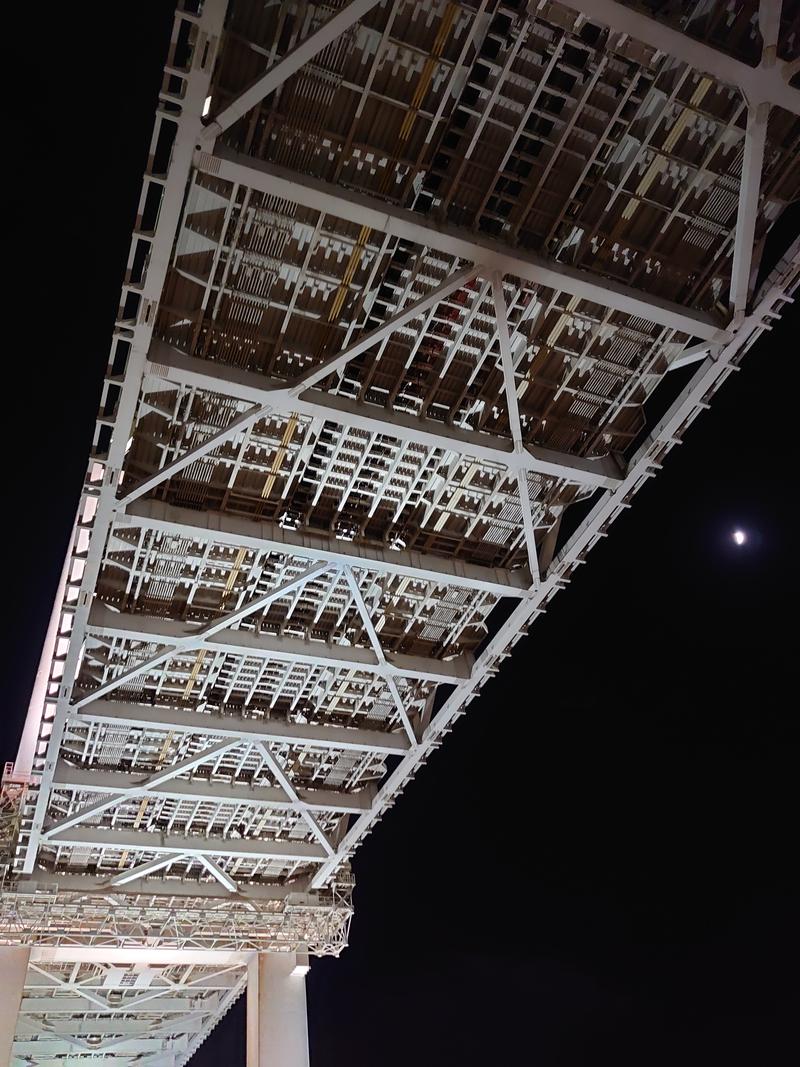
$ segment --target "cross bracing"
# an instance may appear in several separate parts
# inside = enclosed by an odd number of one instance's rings
[[[246,984],[246,964],[241,960],[215,964],[210,954],[205,962],[158,965],[117,960],[109,949],[102,960],[83,959],[69,949],[57,951],[33,950],[21,1003],[13,1049],[15,1061],[45,1065],[85,1065],[100,1062],[184,1064],[202,1042],[210,1027],[228,1010]]]
[[[617,2],[514,4],[357,0],[336,5],[210,0],[178,11],[89,466],[59,602],[35,729],[5,790],[16,811],[1,934],[36,945],[88,945],[105,956],[30,965],[21,1019],[44,1004],[32,981],[59,981],[59,1009],[18,1030],[15,1056],[82,1063],[100,1047],[122,1062],[183,1063],[230,1001],[208,1000],[191,1033],[150,1018],[149,1003],[185,1005],[171,975],[155,1000],[134,1000],[118,1024],[86,1007],[119,945],[169,944],[183,953],[306,947],[336,953],[347,940],[351,854],[623,509],[797,288],[798,250],[794,246],[756,288],[764,237],[787,203],[798,197],[795,8],[788,2],[678,4],[661,20]],[[645,405],[668,373],[695,364],[692,379],[658,425],[649,427]],[[588,515],[570,537],[560,533],[563,513],[583,501]],[[224,993],[239,995],[243,974]]]

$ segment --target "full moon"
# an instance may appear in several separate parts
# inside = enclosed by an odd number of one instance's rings
[[[746,542],[747,538],[745,532],[739,529],[736,529],[733,534],[733,539],[736,545],[741,546]]]

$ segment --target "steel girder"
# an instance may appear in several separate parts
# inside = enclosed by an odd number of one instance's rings
[[[755,68],[670,26],[659,20],[616,0],[558,0],[589,19],[617,29],[623,28],[633,36],[656,47],[661,51],[679,59],[698,70],[742,91],[752,108],[764,103],[781,107],[796,114],[800,114],[800,92],[789,85],[791,73],[790,64],[776,61],[777,26],[772,18],[775,40],[767,39],[761,63]],[[762,21],[764,11],[780,14],[780,0],[762,0],[758,10]]]
[[[463,232],[452,226],[434,225],[411,212],[287,170],[276,165],[246,157],[220,145],[213,154],[197,151],[193,162],[200,172],[303,205],[316,211],[362,225],[421,246],[433,248],[474,264],[479,271],[515,276],[685,333],[705,339],[725,339],[725,326],[706,315],[652,296],[647,296],[607,278],[602,279],[544,259],[481,236]]]
[[[764,208],[770,105],[798,113],[797,95],[777,54],[779,5],[765,1],[759,16],[765,53],[756,69],[612,0],[582,3],[579,16],[616,27],[741,90],[748,106],[730,278],[731,321],[488,235],[416,212],[335,179],[322,180],[236,149],[242,119],[255,128],[261,103],[347,31],[358,42],[358,24],[375,4],[354,0],[202,121],[227,4],[208,0],[200,16],[178,13],[194,34],[194,56],[159,118],[153,146],[165,121],[177,125],[167,175],[148,174],[142,201],[157,187],[162,201],[153,233],[137,224],[130,266],[140,245],[149,247],[145,276],[127,279],[123,298],[135,297],[136,313],[119,315],[114,342],[127,348],[124,376],[111,359],[104,397],[118,393],[97,426],[108,438],[91,463],[70,554],[37,761],[16,865],[19,894],[40,902],[56,875],[34,868],[43,855],[57,872],[59,907],[75,923],[79,898],[112,899],[137,937],[166,898],[187,918],[199,895],[215,908],[288,906],[293,893],[313,912],[358,845],[586,554],[631,500],[797,286],[798,250],[793,248],[753,300],[754,239]],[[184,478],[201,483],[212,461],[274,414],[285,429],[266,478],[271,488],[291,445],[292,419],[335,430],[328,466],[342,459],[345,430],[391,445],[389,475],[401,467],[404,446],[427,450],[439,462],[431,494],[474,497],[487,468],[503,468],[516,493],[515,523],[528,566],[491,565],[441,549],[422,551],[303,529],[253,514],[178,504]],[[336,308],[355,287],[373,310],[381,257],[414,245],[419,261],[405,275],[405,296],[384,299],[390,313],[371,331],[359,304],[338,347],[290,380],[181,350],[154,334],[158,316],[171,313],[164,289],[193,275],[177,264],[180,241],[214,256],[202,310],[216,286],[215,317],[230,279],[233,240],[258,197],[317,215],[300,274],[312,270],[316,239],[346,248],[354,265],[337,284]],[[241,917],[207,931],[214,948],[119,949],[104,919],[92,916],[94,945],[35,947],[15,1053],[46,1063],[84,1063],[98,1034],[122,1063],[172,1044],[162,1063],[182,1064],[242,988],[250,954],[228,950]],[[534,293],[544,293],[555,322],[546,346],[578,365],[586,356],[560,342],[563,330],[628,331],[634,318],[652,324],[654,351],[618,402],[623,409],[635,387],[650,391],[660,350],[669,368],[703,361],[688,386],[626,464],[526,444],[521,392],[530,387],[516,346]],[[481,299],[492,300],[496,321],[479,360],[495,358],[508,432],[496,433],[369,401],[369,375],[354,397],[335,384],[362,355],[385,352],[393,336],[411,332],[409,366],[437,322],[456,321],[454,352],[481,319]],[[232,404],[199,444],[172,442],[131,487],[126,456],[131,440],[145,449],[151,422],[171,402],[175,424],[192,427],[202,406]],[[538,515],[529,475],[597,494],[589,515],[559,551],[553,552],[563,501],[550,501]],[[225,217],[216,244],[191,231],[182,209],[187,188],[201,188],[210,205]],[[526,16],[473,132],[468,158],[486,131],[505,76],[523,52],[533,16]],[[436,619],[450,601],[466,620],[467,643],[454,654],[439,637],[449,624]],[[425,255],[437,257],[446,276],[409,303],[415,271],[426,272]],[[510,616],[487,641],[484,618],[498,597],[516,601]],[[203,997],[195,1032],[166,1016],[195,1009],[196,997],[183,995],[195,982]],[[150,973],[161,967],[221,967],[196,979]],[[369,467],[367,450],[348,474],[340,506]],[[153,989],[126,993],[128,968],[137,966]],[[338,951],[346,906],[321,941]],[[85,858],[114,857],[98,874],[78,873]],[[312,597],[306,590],[334,571],[341,582]],[[270,588],[260,573],[265,558],[282,561]],[[336,713],[322,722],[306,715],[314,701]],[[235,683],[250,670],[247,701],[237,703]],[[460,65],[478,40],[474,27],[458,55]],[[624,173],[626,181],[653,132],[649,130]],[[532,287],[518,306],[506,293],[511,288]],[[582,91],[589,94],[605,69],[605,57]],[[299,310],[297,281],[283,320]],[[453,688],[434,712],[436,685]],[[445,113],[447,94],[432,117],[431,132]],[[368,278],[357,274],[361,255],[372,262]],[[103,996],[105,988],[121,991],[122,1007]],[[46,1033],[35,1020],[40,1013],[56,1020]],[[592,390],[577,388],[575,404],[586,404]],[[615,363],[600,359],[591,367],[614,373]],[[555,50],[540,84],[560,63]],[[273,236],[284,223],[270,207]],[[177,611],[176,590],[192,587]],[[127,574],[121,593],[108,578]],[[428,653],[409,650],[417,639]]]
[[[415,443],[499,464],[514,472],[529,471],[591,487],[609,487],[620,480],[621,475],[614,461],[608,457],[590,458],[558,453],[545,448],[522,448],[515,452],[508,442],[432,420],[408,417],[359,402],[310,390],[301,392],[280,387],[265,388],[260,376],[234,368],[211,367],[206,362],[156,343],[148,365],[163,380],[255,402],[258,406],[247,413],[247,420],[254,420],[269,411],[289,410],[382,434],[388,438]],[[242,427],[243,423],[224,431],[212,444],[202,446],[206,452]],[[153,485],[165,479],[171,472],[166,470],[151,477]],[[191,456],[180,457],[180,465],[186,465],[201,454],[199,450]],[[137,486],[136,496],[130,495],[131,505],[139,495]],[[122,499],[120,506],[131,507]]]

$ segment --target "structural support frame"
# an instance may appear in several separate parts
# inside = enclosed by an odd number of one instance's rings
[[[32,873],[38,846],[121,850],[138,861],[109,878],[84,878],[79,885],[114,905],[130,891],[183,898],[200,891],[218,906],[283,903],[290,893],[281,885],[241,885],[222,865],[229,860],[285,860],[305,865],[292,890],[327,890],[358,844],[441,740],[520,637],[661,462],[789,293],[781,284],[766,288],[752,305],[753,251],[771,105],[800,114],[800,94],[788,84],[788,68],[776,58],[780,2],[763,0],[759,16],[766,49],[758,68],[752,68],[613,0],[564,1],[588,17],[630,27],[633,34],[740,88],[749,108],[730,291],[731,323],[523,252],[477,233],[435,223],[389,204],[234,154],[224,146],[211,156],[214,139],[373,8],[376,0],[353,0],[295,47],[204,127],[198,118],[222,31],[225,2],[206,0],[201,16],[186,15],[196,28],[197,46],[174,117],[179,129],[166,178],[149,176],[163,187],[162,208],[152,245],[144,284],[127,286],[142,298],[135,320],[118,322],[116,336],[132,343],[106,453],[93,464],[66,570],[70,592],[54,634],[61,643],[70,636],[56,695],[51,676],[44,700],[56,707],[28,844],[20,885],[38,893]],[[198,170],[319,212],[318,232],[325,213],[455,257],[458,270],[430,293],[290,383],[275,385],[254,374],[195,359],[151,339],[185,189],[193,162]],[[257,521],[197,513],[141,499],[172,476],[273,412],[332,422],[504,466],[517,485],[530,572],[489,568],[429,555],[305,536]],[[675,368],[703,361],[690,384],[622,471],[612,459],[596,460],[524,447],[503,276],[519,277],[573,296],[699,339],[670,363]],[[478,277],[490,279],[511,438],[503,440],[328,394],[318,387],[355,358],[422,316],[432,317],[439,303]],[[148,530],[178,532],[201,541],[292,554],[310,562],[303,574],[201,627],[181,629],[141,615],[108,617],[91,604],[104,551],[113,538],[138,523]],[[108,695],[185,650],[202,648],[235,656],[363,671],[383,679],[398,711],[388,728],[374,729],[226,713],[108,700]],[[360,585],[361,571],[515,599],[514,609],[477,658],[432,659],[385,652]],[[151,951],[146,963],[247,968],[251,974],[248,1067],[308,1067],[303,955],[257,956],[251,952]],[[229,426],[120,496],[126,443],[145,374],[254,405]],[[244,804],[293,813],[314,840],[141,831],[85,825],[134,795],[175,802]],[[247,615],[334,568],[346,579],[371,647],[325,645],[234,629]],[[209,741],[202,751],[144,776],[76,767],[57,755],[66,725],[85,729],[125,726]],[[293,783],[286,751],[305,748],[391,758],[394,767],[378,787],[303,789]],[[541,474],[599,492],[589,516],[556,555],[557,525],[538,550],[527,474]],[[163,651],[76,699],[71,687],[88,637],[164,642]],[[86,962],[139,967],[144,958],[115,946],[33,948],[29,965],[62,992],[75,992],[76,1013],[114,1008],[102,995],[42,969],[48,964]],[[206,762],[240,747],[261,751],[275,783],[264,788],[186,778]],[[66,1040],[79,1055],[90,1047],[66,1030],[44,1034],[32,1017],[48,1010],[43,998],[24,998],[17,1052],[23,1055],[55,1055]],[[153,1067],[174,1067],[174,1056],[159,1052],[162,1036],[175,1030],[167,1021],[143,1035],[127,1020],[107,1043],[121,1063],[143,1055]],[[432,693],[410,713],[397,686],[401,678],[454,687],[437,712]],[[143,992],[133,1004],[138,1010],[187,1012],[192,1003],[183,990]],[[44,828],[52,789],[103,795]],[[188,886],[166,876],[166,868],[180,860],[197,861],[208,878]],[[220,992],[213,1009],[221,1014],[243,986],[241,977]],[[174,1052],[191,1055],[198,1037],[184,1024]],[[341,815],[335,833],[323,828],[321,811]],[[0,1060],[12,1038],[0,1012]],[[60,890],[77,891],[78,875],[66,873]],[[198,1033],[209,1020],[198,1014]]]
[[[703,339],[724,340],[729,337],[724,326],[705,314],[653,296],[613,281],[549,261],[483,236],[447,224],[435,225],[410,211],[395,207],[380,200],[289,171],[279,166],[236,153],[224,146],[218,146],[213,155],[198,150],[193,163],[199,171],[346,220],[425,247],[433,248],[474,264],[479,270],[513,275],[682,332]]]

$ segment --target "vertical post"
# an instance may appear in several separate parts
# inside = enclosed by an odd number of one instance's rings
[[[769,104],[762,103],[749,107],[744,147],[731,274],[730,301],[734,317],[734,325],[738,325],[745,316],[749,296],[751,271],[753,260],[754,240],[766,143],[767,126],[770,110]]]
[[[251,960],[248,973],[247,1006],[247,1067],[309,1067],[309,1057],[306,1006],[305,978],[308,968],[308,957],[300,953],[260,953]]]
[[[507,405],[508,420],[512,435],[514,453],[518,456],[523,455],[525,451],[522,435],[522,428],[515,379],[508,322],[507,307],[503,290],[502,277],[501,272],[494,272],[491,278]],[[540,577],[540,571],[528,482],[527,469],[519,467],[517,471],[518,489],[525,543],[526,543],[532,582],[538,584]]]
[[[27,973],[30,951],[29,947],[2,945],[0,949],[0,1064],[11,1064],[12,1046]]]

